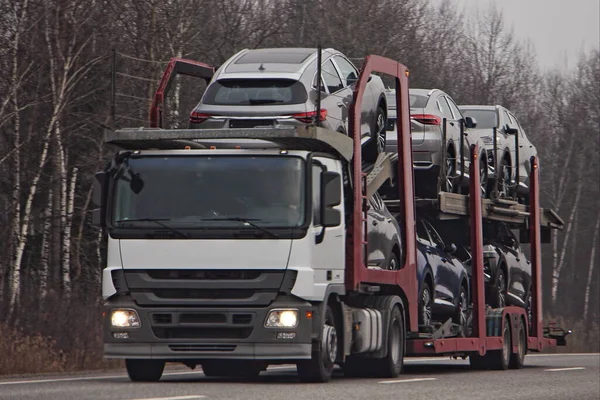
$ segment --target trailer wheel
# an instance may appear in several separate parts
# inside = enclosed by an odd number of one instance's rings
[[[512,353],[510,359],[509,367],[512,369],[519,369],[523,368],[526,352],[527,354],[527,336],[524,322],[522,318],[519,319],[518,338],[517,348],[518,347],[517,353]]]
[[[323,327],[323,339],[319,344],[318,350],[313,351],[311,360],[303,360],[297,363],[297,369],[299,377],[302,382],[328,382],[331,378],[332,373],[338,353],[338,336],[336,328],[335,317],[332,308],[326,304],[325,315],[325,319]]]
[[[510,362],[512,349],[510,321],[506,319],[503,324],[503,342],[502,349],[488,351],[483,357],[478,354],[473,354],[469,356],[470,364],[473,369],[480,369],[507,370]]]
[[[126,359],[125,362],[127,372],[130,379],[135,382],[156,382],[161,378],[165,365],[165,361],[148,359]]]

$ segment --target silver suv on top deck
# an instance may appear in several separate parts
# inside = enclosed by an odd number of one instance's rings
[[[244,49],[230,58],[218,68],[199,103],[190,115],[190,128],[246,128],[309,124],[316,119],[318,48],[267,48],[263,49]],[[321,96],[321,127],[347,134],[349,129],[349,111],[353,98],[353,91],[360,72],[343,54],[333,49],[322,49]],[[380,77],[371,74],[362,102],[361,129],[364,158],[372,162],[385,147],[385,128],[387,117],[387,104],[385,87]]]

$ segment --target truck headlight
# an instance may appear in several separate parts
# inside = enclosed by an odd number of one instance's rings
[[[265,327],[291,328],[295,328],[298,324],[298,310],[294,309],[276,309],[270,311],[265,322]]]
[[[136,328],[141,326],[140,318],[135,310],[129,309],[116,309],[111,311],[111,327],[128,328]]]

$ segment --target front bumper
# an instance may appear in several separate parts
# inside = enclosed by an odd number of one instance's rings
[[[269,307],[187,307],[183,308],[167,307],[139,307],[130,297],[122,297],[109,301],[105,304],[106,316],[104,320],[104,358],[129,358],[179,360],[233,359],[258,360],[291,360],[310,359],[312,347],[312,319],[307,317],[307,311],[314,311],[311,304],[293,296],[279,296]],[[278,308],[289,308],[298,309],[299,321],[296,328],[265,328],[264,323],[269,311]],[[110,311],[116,308],[127,308],[136,310],[141,321],[140,328],[115,328],[110,325]],[[112,334],[128,332],[128,338],[117,339]],[[296,334],[291,339],[289,333]]]

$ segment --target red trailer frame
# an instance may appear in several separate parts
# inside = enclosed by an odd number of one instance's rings
[[[187,75],[204,79],[208,85],[215,72],[215,68],[203,63],[191,60],[180,58],[171,58],[163,73],[157,89],[155,92],[149,113],[150,125],[151,128],[163,127],[163,116],[164,102],[171,85],[174,79],[177,74]]]
[[[414,223],[415,215],[412,164],[412,152],[408,87],[408,70],[406,66],[396,61],[380,56],[370,55],[365,58],[354,91],[353,102],[350,108],[350,117],[349,132],[354,141],[354,150],[352,165],[354,178],[353,193],[353,212],[351,229],[347,232],[346,290],[351,291],[360,291],[371,285],[383,284],[402,288],[408,308],[408,325],[410,331],[416,331],[418,322],[417,313],[416,250],[415,227]],[[365,178],[362,168],[361,135],[357,133],[361,125],[361,108],[363,96],[369,77],[374,72],[385,73],[395,78],[396,93],[398,149],[397,176],[398,198],[402,200],[402,210],[401,214],[405,236],[404,266],[396,271],[368,269],[365,264],[364,246],[369,246],[365,240],[367,201]]]
[[[352,220],[347,233],[346,273],[345,278],[347,291],[370,293],[383,285],[400,288],[404,298],[408,318],[407,332],[418,333],[415,218],[416,212],[409,105],[408,82],[409,71],[405,65],[385,57],[370,55],[365,58],[354,91],[353,102],[350,108],[349,133],[354,142],[352,163],[353,179],[353,203]],[[368,80],[373,71],[394,76],[396,86],[397,132],[397,182],[398,198],[401,202],[401,217],[405,235],[404,265],[396,271],[370,269],[366,267],[364,254],[366,226],[367,196],[366,175],[363,171],[361,137],[357,132],[361,124],[361,104]],[[502,336],[487,336],[483,268],[482,201],[479,189],[480,179],[478,164],[478,148],[474,144],[471,149],[469,212],[471,230],[472,266],[473,276],[472,280],[473,316],[473,336],[465,338],[424,338],[406,339],[406,356],[476,353],[483,356],[487,351],[502,349],[503,341]],[[533,156],[531,162],[532,167],[529,224],[533,271],[533,311],[532,332],[528,332],[527,344],[528,350],[539,351],[557,345],[557,339],[564,343],[565,331],[545,338],[542,323],[541,290],[541,237],[539,195],[539,173],[537,161]],[[214,68],[196,61],[177,58],[172,58],[164,72],[150,109],[150,127],[162,127],[162,112],[166,95],[176,73],[202,78],[209,82],[215,72]],[[505,307],[502,311],[502,329],[507,316],[511,320],[513,352],[517,352],[518,326],[523,317],[528,327],[524,309],[517,307]]]

